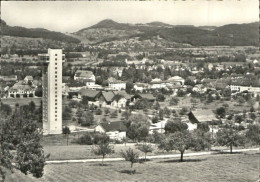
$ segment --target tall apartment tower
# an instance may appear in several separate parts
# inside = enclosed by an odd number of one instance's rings
[[[43,122],[43,134],[47,135],[48,134],[62,134],[62,63],[65,59],[64,53],[63,55],[61,49],[48,49],[48,54],[39,54],[38,57],[42,64],[42,86],[43,90],[42,103],[43,112],[42,110]]]

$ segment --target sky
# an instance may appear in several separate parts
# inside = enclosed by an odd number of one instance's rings
[[[247,23],[259,21],[259,4],[258,0],[226,0],[222,1],[212,0],[192,0],[182,1],[177,1],[95,1],[1,1],[1,17],[9,26],[22,26],[28,28],[43,28],[54,31],[65,32],[71,33],[95,24],[104,19],[111,19],[117,22],[124,23],[147,23],[155,21],[159,21],[174,25],[216,26],[234,23]]]

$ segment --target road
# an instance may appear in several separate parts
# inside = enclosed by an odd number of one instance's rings
[[[77,160],[58,160],[46,161],[47,164],[51,164],[68,163],[79,163],[96,162],[101,162],[102,160],[103,159],[79,159]],[[148,156],[145,158],[149,159],[156,159],[173,158],[179,158],[180,156],[180,154],[168,154],[170,155],[166,155]],[[206,152],[202,152],[190,153],[185,154],[184,152],[184,157],[189,157],[196,156],[207,155],[216,154],[219,152],[215,151],[210,151]],[[254,151],[260,151],[260,148],[251,148],[249,149],[234,149],[233,152],[237,152]],[[122,161],[125,159],[123,158],[105,158],[104,161],[110,162],[115,161]],[[221,152],[229,152],[229,150],[221,150]],[[140,157],[140,159],[144,158],[145,157]]]

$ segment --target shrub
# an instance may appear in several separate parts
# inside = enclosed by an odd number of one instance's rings
[[[110,139],[108,138],[110,137],[105,134],[99,133],[95,133],[93,136],[93,142],[94,144],[98,144],[100,142],[105,143],[109,143]]]
[[[87,133],[85,134],[78,139],[77,138],[77,143],[81,145],[92,145],[93,143],[92,138],[90,133]]]

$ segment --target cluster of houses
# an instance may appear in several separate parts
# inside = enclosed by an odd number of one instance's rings
[[[83,88],[78,92],[78,95],[73,98],[78,99],[82,99],[82,97],[86,97],[91,105],[92,104],[93,104],[99,107],[103,107],[120,108],[124,108],[134,103],[139,99],[146,99],[152,103],[157,99],[151,94],[140,94],[130,95],[128,94],[124,91],[101,91]]]
[[[41,85],[41,82],[37,80],[34,80],[32,76],[26,76],[24,79],[24,80],[17,81],[14,85],[10,87],[8,85],[7,88],[4,90],[8,91],[7,97],[12,98],[20,98],[35,97],[35,92],[37,88],[37,87]]]
[[[200,123],[208,123],[210,128],[210,131],[214,134],[218,131],[217,127],[212,125],[213,122],[220,121],[211,110],[205,109],[204,110],[198,109],[199,110],[190,111],[187,117],[188,118],[182,118],[182,121],[186,123],[188,126],[188,130],[193,130],[197,128],[197,124]],[[124,122],[120,121],[116,121],[110,122],[111,121],[107,122],[102,122],[97,125],[94,130],[95,132],[106,133],[112,139],[116,139],[120,140],[126,137],[127,128]],[[165,126],[168,120],[169,119],[165,119],[157,123],[153,123],[148,119],[150,123],[149,132],[151,134],[156,131],[160,133],[165,133]]]

